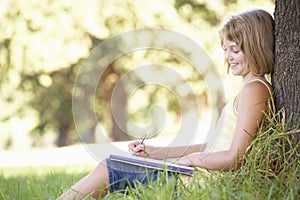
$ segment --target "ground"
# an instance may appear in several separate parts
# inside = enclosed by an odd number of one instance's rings
[[[58,148],[36,149],[23,150],[11,151],[0,151],[0,167],[10,167],[33,166],[39,166],[46,165],[57,166],[79,164],[97,164],[98,161],[106,158],[111,153],[127,152],[127,146],[130,141],[124,142],[119,142],[100,144],[80,144],[72,146]],[[147,141],[146,143],[160,146],[164,146],[169,145],[173,141],[174,137],[159,137]]]

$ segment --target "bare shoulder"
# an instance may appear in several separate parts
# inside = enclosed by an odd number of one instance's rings
[[[241,92],[242,96],[245,98],[249,98],[251,99],[256,97],[257,98],[269,98],[271,94],[269,93],[272,93],[272,89],[271,85],[267,82],[256,81],[252,81],[244,86]]]
[[[259,81],[254,81],[245,85],[241,91],[240,95],[238,108],[240,108],[239,111],[241,111],[240,109],[249,107],[253,108],[251,107],[259,105],[265,108],[265,104],[270,97],[272,92],[271,87],[272,86],[267,83],[265,84]]]

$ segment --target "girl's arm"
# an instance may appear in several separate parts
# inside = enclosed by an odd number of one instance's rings
[[[238,111],[237,122],[232,143],[230,149],[226,151],[213,152],[209,153],[194,153],[184,156],[180,158],[169,160],[171,161],[180,164],[188,166],[198,166],[198,167],[216,170],[227,170],[236,168],[239,166],[239,162],[242,158],[251,142],[255,137],[257,133],[258,128],[263,118],[263,111],[265,111],[267,107],[267,100],[270,96],[269,92],[265,86],[258,82],[253,82],[246,85],[241,92],[239,99],[238,106]]]
[[[196,144],[187,146],[171,147],[159,147],[148,145],[141,145],[141,141],[135,141],[137,142],[133,142],[128,145],[129,149],[129,150],[133,155],[140,156],[146,156],[150,158],[164,160],[162,159],[172,158],[176,158],[180,157],[197,152],[201,152],[205,149],[206,145],[207,144]]]

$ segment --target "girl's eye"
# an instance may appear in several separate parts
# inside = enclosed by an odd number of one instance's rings
[[[231,49],[233,53],[239,53],[241,51],[237,48],[232,48],[234,49]]]

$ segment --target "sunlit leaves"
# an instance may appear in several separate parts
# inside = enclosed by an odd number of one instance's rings
[[[172,30],[185,35],[193,40],[209,52],[212,59],[222,70],[222,51],[219,47],[217,28],[222,18],[238,6],[244,7],[249,6],[249,1],[241,2],[218,0],[206,1],[180,1],[166,0],[162,1],[134,0],[121,1],[117,0],[84,0],[43,0],[0,0],[0,71],[1,75],[0,84],[0,107],[1,111],[0,118],[6,121],[5,127],[18,116],[26,121],[28,110],[31,110],[38,116],[34,126],[23,131],[45,133],[49,130],[56,131],[66,127],[74,130],[71,108],[71,98],[73,85],[80,62],[89,55],[91,49],[102,41],[127,31],[143,28],[159,28]],[[125,73],[139,66],[154,63],[168,66],[180,73],[190,84],[201,102],[206,105],[210,102],[202,79],[205,77],[200,76],[190,64],[180,57],[168,52],[148,50],[149,51],[137,51],[118,59],[114,62],[101,83],[101,87],[96,96],[96,105],[98,117],[109,129],[113,124],[103,113],[109,113],[109,97],[113,86],[118,80]],[[137,121],[143,121],[147,112],[142,112],[153,103],[160,103],[165,106],[175,120],[179,105],[166,89],[157,88],[151,89],[144,87],[136,94],[139,98],[149,100],[144,104],[135,108],[128,102],[129,108]],[[180,93],[185,93],[182,89],[182,82],[171,88]],[[81,88],[76,88],[76,96],[84,93]],[[89,81],[88,76],[85,81]]]

